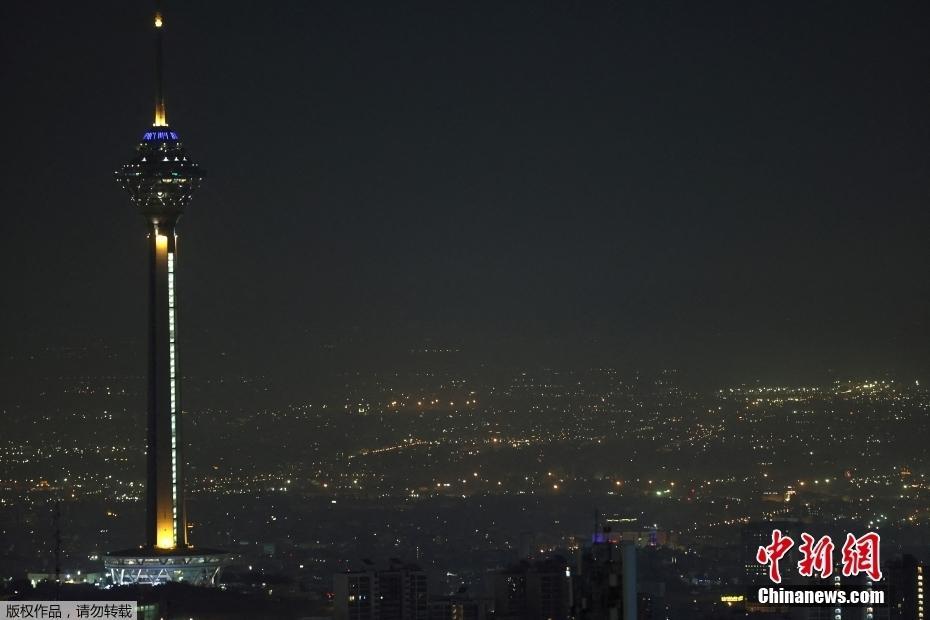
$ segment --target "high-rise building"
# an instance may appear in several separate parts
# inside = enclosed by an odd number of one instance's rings
[[[930,574],[927,570],[927,565],[912,555],[906,554],[902,557],[893,559],[886,564],[884,572],[885,587],[887,592],[890,618],[894,619],[921,620],[925,618],[930,618],[930,610],[925,611],[924,598],[924,579],[930,579]]]
[[[756,562],[758,548],[770,545],[772,541],[772,532],[777,529],[785,536],[798,540],[801,528],[800,521],[787,519],[779,521],[751,523],[742,528],[740,537],[741,541],[745,580],[747,585],[762,585],[769,584],[769,569],[767,565]],[[780,561],[780,572],[784,583],[792,583],[797,576],[796,565],[789,561]]]
[[[455,596],[431,597],[429,603],[429,613],[428,620],[486,620],[486,606],[485,601],[463,595]]]
[[[148,337],[147,458],[145,543],[138,548],[107,554],[105,566],[113,583],[157,583],[181,580],[209,584],[216,580],[223,557],[223,552],[194,548],[188,542],[184,496],[184,466],[180,398],[181,394],[178,345],[178,250],[177,223],[204,175],[199,167],[189,156],[175,131],[168,125],[163,83],[162,39],[165,22],[161,9],[157,5],[154,17],[155,49],[155,106],[153,126],[143,134],[135,156],[114,174],[145,220],[149,252],[147,283],[149,302]]]
[[[572,616],[577,619],[637,620],[637,588],[635,543],[631,541],[616,541],[609,536],[610,532],[597,532],[593,537],[591,544],[581,550],[573,578]]]
[[[334,576],[334,605],[335,617],[339,620],[428,620],[429,610],[427,574],[416,565],[392,561],[387,568],[378,570],[373,567],[363,570],[338,573]]]
[[[571,605],[571,573],[569,565],[563,558],[555,557],[549,559],[533,562],[523,561],[496,574],[493,581],[494,603],[494,617],[509,620],[565,620],[569,617]]]
[[[352,572],[337,573],[334,577],[334,603],[335,619],[340,620],[371,620],[376,617],[374,611],[376,591],[377,574],[370,571],[350,571]]]

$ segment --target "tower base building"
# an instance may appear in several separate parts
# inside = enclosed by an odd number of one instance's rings
[[[155,548],[139,548],[108,553],[104,560],[104,567],[110,583],[114,585],[158,585],[169,581],[189,583],[193,585],[210,586],[217,585],[221,567],[228,559],[228,554],[224,551],[192,548],[171,550],[162,550]]]

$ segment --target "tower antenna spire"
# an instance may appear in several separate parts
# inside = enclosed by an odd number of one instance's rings
[[[156,39],[155,60],[156,96],[154,121],[153,125],[157,127],[168,127],[166,112],[163,81],[163,60],[162,41],[163,15],[161,9],[161,0],[156,0],[156,6],[154,16],[154,23]]]

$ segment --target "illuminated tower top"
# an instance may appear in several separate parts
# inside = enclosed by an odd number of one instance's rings
[[[144,133],[135,156],[114,174],[117,180],[147,219],[156,226],[174,226],[203,178],[203,173],[198,164],[191,159],[180,141],[178,134],[168,126],[163,81],[162,39],[165,22],[160,6],[156,6],[154,17],[155,43],[155,114],[152,128]]]

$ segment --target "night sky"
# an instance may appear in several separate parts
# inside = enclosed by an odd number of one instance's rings
[[[715,380],[810,376],[827,372],[890,373],[912,379],[930,372],[930,243],[930,6],[925,2],[738,2],[166,2],[167,119],[209,175],[181,222],[181,327],[187,373],[319,371],[328,351],[352,350],[348,364],[390,366],[411,347],[460,347],[464,361],[683,368]],[[16,0],[0,3],[4,135],[0,195],[5,217],[2,337],[10,360],[52,347],[111,343],[139,349],[128,370],[143,373],[146,310],[144,221],[112,178],[152,121],[153,41],[149,2],[40,3]]]

